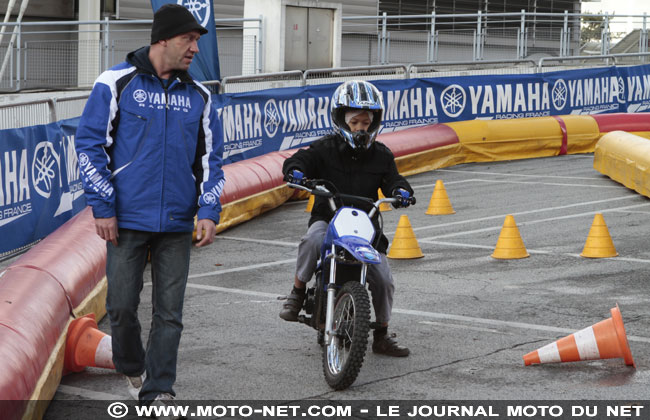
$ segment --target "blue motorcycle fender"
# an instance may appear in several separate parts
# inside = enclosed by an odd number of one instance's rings
[[[333,240],[335,245],[339,246],[345,249],[358,260],[364,263],[373,264],[381,264],[381,258],[379,252],[374,249],[370,243],[363,239],[355,236],[344,236]]]

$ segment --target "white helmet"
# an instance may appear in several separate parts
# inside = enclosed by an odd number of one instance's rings
[[[372,84],[368,82],[359,80],[352,80],[344,83],[339,86],[334,93],[331,102],[331,118],[333,127],[344,139],[349,146],[354,150],[358,152],[367,150],[375,140],[381,124],[384,108],[381,92]],[[362,132],[352,133],[345,119],[345,114],[351,110],[366,110],[372,113],[373,117],[367,132]]]

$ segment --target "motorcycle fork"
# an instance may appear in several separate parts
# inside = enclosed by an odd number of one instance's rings
[[[325,323],[324,344],[326,346],[330,344],[333,337],[333,317],[336,295],[336,269],[335,246],[333,243],[332,246],[331,253],[327,256],[330,260],[329,282],[327,288],[327,294],[326,317]],[[365,288],[366,282],[367,264],[362,264],[360,276],[360,282]]]
[[[333,315],[336,292],[336,274],[335,245],[332,243],[331,253],[327,256],[330,260],[329,280],[327,288],[327,302],[326,313],[325,328],[324,343],[326,346],[331,345],[333,325]]]

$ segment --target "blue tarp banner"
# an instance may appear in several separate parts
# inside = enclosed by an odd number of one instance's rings
[[[372,81],[383,94],[386,111],[383,120],[381,132],[390,132],[413,127],[438,123],[477,119],[505,119],[574,114],[587,114],[646,111],[650,106],[650,65],[620,68],[610,67],[555,72],[512,75],[471,76]],[[306,145],[330,131],[329,100],[338,84],[321,85],[263,90],[254,92],[214,95],[213,99],[224,124],[225,163],[229,163],[267,153]]]
[[[74,136],[79,119],[74,119],[46,125],[41,125],[18,129],[0,130],[0,238],[0,255],[32,243],[43,238],[84,208],[86,204],[81,181],[74,144]]]
[[[188,9],[193,15],[199,24],[209,31],[200,38],[198,44],[199,52],[194,58],[190,66],[189,72],[194,79],[201,81],[209,81],[220,80],[220,68],[218,54],[218,50],[212,0],[151,0],[152,7],[154,12],[160,8],[163,4],[173,3],[181,5]]]
[[[262,90],[253,92],[213,95],[213,102],[217,108],[224,128],[224,161],[230,163],[279,150],[284,150],[306,144],[326,134],[331,131],[330,110],[330,98],[338,84]]]
[[[559,115],[649,111],[650,107],[650,64],[620,68],[612,67],[517,75],[469,76],[372,81],[383,94],[386,110],[381,132],[390,132],[412,127],[460,120],[519,118]],[[86,206],[73,144],[78,118],[47,125],[0,131],[0,254],[17,249],[44,237]],[[338,83],[330,84],[215,95],[213,100],[224,127],[224,160],[226,164],[275,151],[304,146],[331,131],[330,112],[330,98]]]

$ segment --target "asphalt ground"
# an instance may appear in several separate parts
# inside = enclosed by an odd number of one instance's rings
[[[392,240],[400,215],[407,214],[424,257],[419,259],[389,260],[397,286],[390,329],[411,351],[410,357],[398,359],[368,352],[356,382],[346,391],[332,391],[323,378],[320,347],[316,344],[316,332],[305,325],[282,321],[277,315],[293,281],[296,247],[307,226],[306,201],[289,202],[253,220],[219,234],[212,246],[193,250],[184,311],[185,328],[180,346],[176,392],[179,400],[548,400],[650,400],[650,321],[648,292],[650,200],[593,170],[593,154],[460,165],[408,177],[419,201],[414,207],[384,212],[385,233]],[[620,307],[636,369],[625,365],[623,358],[525,366],[521,356],[558,339],[606,319],[617,303]],[[90,367],[84,372],[64,376],[44,419],[67,419],[70,402],[84,400],[123,400],[129,398],[123,377],[113,371]],[[602,212],[619,257],[597,259],[580,257],[596,213]],[[521,259],[498,260],[491,257],[507,214],[513,215],[530,257]],[[425,215],[436,180],[442,180],[456,214],[440,216]],[[150,283],[144,286],[140,314],[145,342],[151,317]],[[99,324],[101,330],[111,333],[106,317]]]

